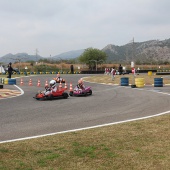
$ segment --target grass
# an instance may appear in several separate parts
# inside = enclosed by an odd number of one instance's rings
[[[123,75],[116,75],[114,80],[112,82],[111,75],[97,75],[85,78],[83,79],[91,82],[103,83],[110,84],[110,83],[113,84],[120,84],[121,80],[120,79],[124,77],[130,78],[129,79],[129,84],[134,84],[135,80],[135,79],[142,78],[144,79],[144,83],[147,85],[151,85],[154,84],[154,78],[163,78],[163,83],[166,84],[170,84],[170,77],[168,78],[166,74],[166,76],[156,75],[154,74],[150,76],[147,75],[149,74],[141,74],[137,75],[137,73],[135,76],[131,74],[127,74]]]
[[[170,114],[165,115],[149,119],[120,124],[99,128],[61,134],[40,138],[10,143],[6,143],[0,144],[0,170],[48,170],[111,170],[115,169],[136,170],[144,169],[151,170],[169,170],[170,164]],[[99,80],[111,77],[102,75],[104,76],[97,76]],[[96,79],[97,81],[97,77],[92,77]]]

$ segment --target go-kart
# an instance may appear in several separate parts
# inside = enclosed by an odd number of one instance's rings
[[[92,95],[92,91],[91,87],[86,87],[83,89],[78,89],[76,86],[73,91],[70,91],[69,95],[72,96],[85,96]]]
[[[58,78],[54,78],[52,79],[56,81],[56,83],[60,83],[61,81],[61,83],[65,83],[65,79],[64,79],[60,77],[56,77]]]
[[[38,100],[46,100],[61,99],[67,99],[69,96],[67,92],[64,91],[67,89],[63,88],[58,88],[56,92],[52,92],[52,94],[46,95],[45,96],[44,92],[40,92],[35,95],[35,97],[32,97]]]

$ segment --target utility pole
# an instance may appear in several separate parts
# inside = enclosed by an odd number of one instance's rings
[[[52,58],[50,53],[50,63],[52,63]]]
[[[135,48],[134,39],[133,37],[132,44],[132,61],[134,61],[135,55]]]
[[[37,60],[38,56],[38,51],[39,53],[38,49],[35,50],[36,54],[36,62],[38,62],[38,58]]]
[[[128,46],[126,49],[126,63],[127,65],[129,60],[128,51]]]

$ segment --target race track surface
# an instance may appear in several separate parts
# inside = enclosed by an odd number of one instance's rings
[[[20,85],[20,77],[17,81],[17,85],[24,91],[23,95],[3,100],[0,99],[0,142],[16,139],[41,135],[82,128],[110,123],[132,119],[153,115],[161,113],[170,110],[170,95],[169,97],[170,87],[157,87],[150,86],[142,88],[135,88],[111,85],[107,85],[94,83],[85,82],[85,86],[91,86],[93,91],[93,95],[85,97],[70,97],[67,99],[60,99],[49,101],[39,101],[33,98],[38,90],[44,90],[45,81],[53,79],[55,75],[40,75],[36,76],[32,76],[31,78],[33,86],[28,86],[30,77],[23,77],[23,85]],[[69,84],[72,83],[74,88],[79,78],[92,75],[83,75],[78,74],[74,75],[61,75],[66,80],[69,90]],[[42,87],[37,87],[37,82],[39,78]],[[19,90],[14,86],[9,86],[14,90]]]

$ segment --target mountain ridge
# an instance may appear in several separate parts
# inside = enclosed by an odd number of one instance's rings
[[[108,58],[107,57],[107,62],[116,62],[123,61],[128,62],[134,60],[134,61],[143,62],[166,62],[170,62],[170,37],[169,39],[161,40],[150,40],[142,42],[134,42],[134,41],[121,46],[110,44],[106,45],[103,49],[100,50],[104,51],[107,54]],[[30,55],[26,53],[19,53],[15,54],[9,53],[0,58],[0,62],[3,63],[15,62],[17,61],[21,62],[30,61],[37,61],[41,59],[49,59],[38,55]],[[78,57],[83,53],[85,49],[81,49],[79,50],[74,50],[62,53],[51,57],[52,60],[74,59]]]

